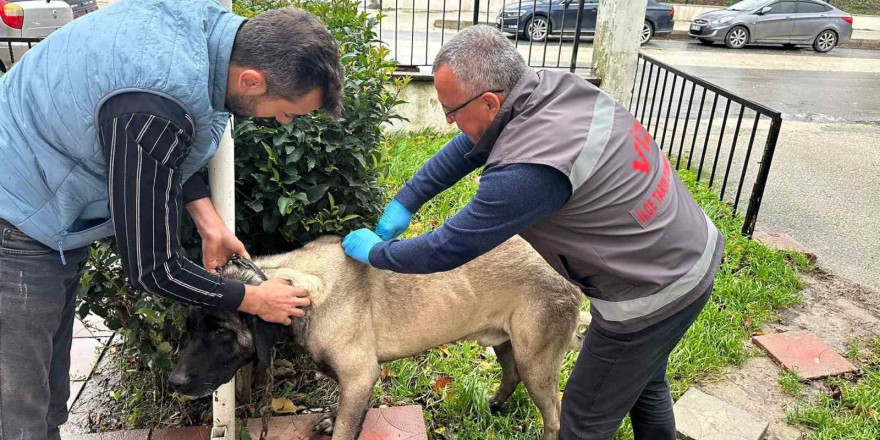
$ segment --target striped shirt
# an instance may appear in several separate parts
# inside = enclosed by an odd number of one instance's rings
[[[111,214],[114,224],[117,245],[123,267],[133,287],[189,305],[237,309],[244,297],[245,287],[238,281],[222,278],[193,263],[183,255],[179,234],[180,220],[185,203],[210,196],[203,176],[197,173],[183,184],[180,168],[189,152],[194,132],[193,120],[179,105],[168,99],[150,93],[130,92],[111,97],[101,108],[99,114],[99,137],[106,160]]]

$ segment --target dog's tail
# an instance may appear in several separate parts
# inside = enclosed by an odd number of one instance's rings
[[[589,328],[591,320],[591,314],[587,311],[581,311],[579,315],[577,325],[570,341],[569,350],[578,351],[582,348],[586,334]]]

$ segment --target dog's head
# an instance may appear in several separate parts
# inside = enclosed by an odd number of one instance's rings
[[[270,361],[273,346],[284,327],[280,325],[268,323],[256,316],[230,311],[190,307],[186,317],[184,338],[181,342],[182,352],[179,360],[169,377],[169,383],[174,391],[192,397],[202,397],[211,394],[216,388],[232,379],[239,368],[255,360],[264,365]],[[241,280],[247,284],[258,285],[267,279],[265,275],[253,262],[239,257],[234,257],[221,270],[222,276]]]

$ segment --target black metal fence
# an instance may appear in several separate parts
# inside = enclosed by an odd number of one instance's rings
[[[582,73],[590,70],[589,55],[578,49],[583,44],[582,37],[588,37],[587,32],[581,31],[584,18],[585,0],[568,0],[562,8],[562,23],[572,22],[565,29],[573,29],[562,34],[550,34],[541,41],[532,41],[523,34],[525,26],[514,11],[504,14],[505,8],[516,6],[515,12],[527,7],[537,11],[549,11],[550,5],[560,3],[560,0],[545,1],[531,0],[369,0],[363,0],[363,10],[370,15],[381,15],[378,28],[380,39],[391,49],[391,56],[400,64],[400,70],[407,71],[432,65],[434,59],[441,46],[450,38],[465,27],[477,24],[515,26],[517,31],[508,34],[530,66],[537,68],[556,69],[565,69]],[[594,7],[587,1],[587,9]]]
[[[696,170],[697,179],[705,183],[718,194],[721,200],[731,203],[735,215],[740,207],[744,186],[752,185],[742,233],[752,237],[782,123],[781,113],[746,99],[641,53],[629,109],[642,123],[678,169]]]
[[[35,44],[42,40],[42,38],[24,38],[0,37],[0,73],[5,73],[11,66],[18,59],[29,49]]]
[[[731,203],[735,214],[740,208],[743,190],[752,184],[742,234],[752,236],[780,131],[782,120],[780,113],[737,95],[641,53],[629,109],[652,135],[677,168],[695,169],[697,177],[717,193],[721,200]],[[424,12],[424,45],[416,50],[417,32],[414,25],[402,32],[400,14],[409,14],[409,25],[416,24],[414,4],[422,0],[394,0],[396,9],[379,20],[379,32],[402,69],[431,65],[434,56],[449,35],[461,28],[493,17],[491,6],[496,3],[501,7],[512,2],[508,0],[458,0],[454,14],[446,10],[446,0],[432,0],[443,5],[443,11],[430,12],[430,0],[424,0],[428,11]],[[513,40],[531,66],[538,68],[561,68],[573,71],[589,68],[589,62],[578,59],[578,43],[581,36],[579,31],[572,41],[560,40],[527,45],[514,35]],[[4,72],[41,38],[0,38],[0,71]],[[387,0],[378,0],[378,5],[370,5],[364,0],[364,11],[371,15],[380,13],[379,9]],[[463,10],[466,1],[473,1],[473,10],[467,15]],[[401,1],[408,1],[411,11],[399,8]],[[430,20],[435,14],[441,22],[432,28]],[[577,30],[581,29],[581,14],[577,15]],[[582,11],[585,0],[576,0]],[[454,26],[449,26],[448,17],[454,17]],[[520,4],[538,0],[514,0]],[[554,44],[557,50],[553,53],[549,50]]]

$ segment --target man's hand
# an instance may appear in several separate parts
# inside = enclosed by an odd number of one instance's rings
[[[232,256],[236,254],[251,259],[244,246],[227,227],[220,217],[213,205],[210,198],[206,197],[187,203],[186,207],[196,225],[198,232],[202,239],[203,266],[211,273],[216,273],[218,268],[226,264]]]
[[[226,264],[233,255],[238,255],[251,259],[243,244],[239,239],[224,227],[222,232],[218,234],[205,233],[202,237],[202,254],[204,267],[210,272],[216,273],[218,268]]]
[[[308,292],[300,288],[292,287],[288,281],[276,278],[267,280],[259,286],[246,286],[245,296],[238,310],[247,313],[256,315],[268,322],[290,325],[291,321],[290,317],[303,317],[306,313],[301,309],[310,305],[310,301],[308,297]]]
[[[383,240],[371,230],[364,228],[353,232],[347,235],[341,244],[347,255],[365,264],[370,264],[369,259],[370,250],[378,243]]]
[[[383,240],[391,240],[406,231],[412,219],[412,215],[401,203],[394,199],[388,205],[385,209],[377,225],[376,234]]]

